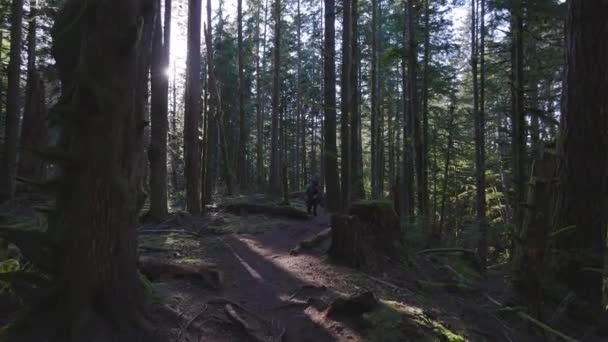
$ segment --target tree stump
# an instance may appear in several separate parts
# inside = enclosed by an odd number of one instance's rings
[[[362,202],[353,204],[349,211],[349,215],[334,215],[331,220],[332,234],[332,243],[329,254],[332,259],[352,267],[381,267],[387,259],[397,257],[399,251],[402,244],[401,232],[398,217],[390,202],[380,201]]]

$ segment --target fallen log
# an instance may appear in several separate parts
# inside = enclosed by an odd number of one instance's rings
[[[294,248],[290,251],[290,255],[296,255],[303,251],[312,249],[318,246],[331,237],[332,232],[331,228],[328,228],[310,238],[302,241]]]
[[[284,206],[259,204],[244,202],[239,203],[233,203],[226,205],[225,210],[236,215],[253,214],[261,214],[273,216],[278,216],[301,220],[305,220],[309,219],[308,213],[290,206]]]
[[[180,278],[189,277],[200,280],[208,287],[214,289],[218,289],[222,287],[223,278],[223,274],[217,269],[216,265],[203,263],[181,263],[176,261],[161,258],[145,257],[140,257],[139,262],[139,267],[142,274],[152,281],[170,278]]]

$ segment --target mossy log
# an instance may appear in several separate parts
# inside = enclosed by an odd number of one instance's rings
[[[251,214],[263,214],[273,216],[278,216],[301,220],[307,220],[309,217],[307,213],[301,210],[288,206],[284,206],[260,204],[245,202],[239,202],[237,203],[233,203],[226,205],[225,210],[236,215]]]
[[[331,220],[332,238],[332,243],[329,253],[333,259],[353,267],[376,266],[382,266],[387,258],[396,257],[402,244],[401,233],[398,218],[390,202],[378,201],[362,202],[353,204],[349,211],[349,215],[334,215]]]
[[[161,279],[189,277],[201,280],[208,288],[218,289],[222,287],[223,277],[222,273],[217,269],[216,265],[201,263],[184,263],[162,258],[144,257],[140,257],[139,262],[140,272],[153,281]]]

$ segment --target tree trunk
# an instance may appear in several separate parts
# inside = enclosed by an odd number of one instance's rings
[[[332,215],[331,221],[332,237],[332,242],[329,252],[330,257],[349,266],[356,267],[383,268],[387,257],[395,257],[399,252],[399,246],[401,242],[401,232],[398,218],[391,203],[382,201],[365,202],[353,203],[349,211],[349,215]]]
[[[406,69],[407,62],[412,59],[405,57],[401,64],[402,87],[403,91],[402,97],[403,103],[403,130],[402,134],[403,154],[403,166],[402,170],[403,188],[401,192],[402,200],[402,207],[400,211],[401,217],[411,223],[414,221],[414,207],[415,203],[414,182],[414,125],[413,114],[410,97],[412,96],[412,85],[408,80],[408,72]],[[408,43],[408,28],[404,25],[403,36],[403,46],[408,55],[412,53],[407,49]],[[408,18],[409,9],[405,6],[404,11],[405,17]]]
[[[429,200],[429,181],[428,170],[429,148],[430,145],[429,136],[429,67],[431,55],[430,37],[431,33],[430,18],[430,0],[424,0],[424,42],[423,73],[421,90],[422,92],[422,124],[420,156],[420,175],[419,173],[420,180],[421,204],[420,202],[421,214],[428,225],[431,219],[431,214]]]
[[[211,0],[207,0],[206,8],[207,16],[207,22],[205,32],[205,41],[207,53],[207,85],[209,93],[209,101],[207,111],[207,144],[205,147],[207,150],[205,154],[206,158],[205,165],[207,169],[205,172],[206,177],[205,182],[205,202],[210,202],[217,177],[216,166],[217,147],[220,143],[218,141],[219,133],[219,124],[220,96],[218,86],[215,75],[213,39],[212,14]]]
[[[280,80],[281,54],[280,50],[281,36],[281,4],[280,0],[275,0],[274,12],[275,28],[274,38],[273,83],[272,106],[271,153],[270,178],[270,193],[274,195],[281,195],[281,177],[280,179],[281,155],[279,149],[279,132]]]
[[[50,310],[53,321],[44,324],[57,330],[42,332],[49,341],[86,341],[94,339],[113,340],[116,334],[123,336],[132,329],[139,328],[142,320],[144,294],[137,268],[137,225],[138,202],[143,174],[143,111],[138,106],[141,84],[145,78],[140,71],[146,69],[145,61],[149,52],[143,45],[152,38],[146,34],[139,40],[143,18],[144,32],[151,31],[155,10],[139,1],[112,0],[101,6],[77,0],[68,0],[61,9],[53,34],[53,51],[63,92],[57,106],[70,107],[69,113],[79,112],[79,119],[63,126],[58,148],[70,155],[73,162],[64,165],[57,205],[49,230],[64,255],[58,260],[55,299],[45,302],[50,305],[32,312],[43,315]],[[92,22],[79,15],[94,10],[96,20]],[[105,101],[90,101],[101,96]],[[67,115],[63,118],[67,121],[73,120]]]
[[[377,31],[378,21],[378,7],[377,0],[372,0],[371,3],[372,8],[371,29],[371,67],[370,74],[371,78],[369,87],[371,94],[371,118],[370,120],[371,128],[371,195],[372,199],[378,199],[380,195],[378,180],[379,167],[378,162],[378,146],[380,141],[378,137],[379,133],[378,124],[378,68],[378,35]]]
[[[0,181],[0,202],[14,199],[15,193],[15,181],[18,165],[18,149],[20,110],[19,106],[20,98],[20,81],[22,32],[23,0],[13,0],[11,7],[11,19],[10,48],[9,63],[7,71],[7,91],[5,133],[4,150],[1,168]]]
[[[150,164],[150,216],[153,220],[160,221],[164,220],[168,215],[167,198],[167,148],[168,112],[168,77],[166,72],[169,61],[171,0],[165,0],[165,16],[164,39],[163,35],[163,28],[161,24],[161,11],[160,0],[156,0],[155,6],[157,12],[153,38],[151,80],[151,141],[148,156]]]
[[[427,218],[427,208],[428,204],[427,191],[427,186],[423,170],[423,148],[421,130],[421,123],[419,109],[418,84],[417,80],[418,76],[418,59],[417,55],[418,45],[416,33],[417,33],[417,15],[414,0],[408,1],[408,41],[409,45],[408,56],[408,80],[410,123],[412,131],[413,155],[416,178],[416,194],[419,210],[418,214],[423,218]]]
[[[487,260],[487,247],[486,197],[485,193],[486,187],[485,173],[486,169],[485,162],[485,115],[484,111],[485,103],[485,46],[484,42],[485,38],[485,0],[480,0],[480,10],[476,8],[475,2],[479,0],[473,0],[472,45],[472,62],[474,89],[474,107],[475,141],[476,150],[475,157],[476,179],[476,216],[479,233],[478,248],[478,256],[480,263],[480,268],[485,271]],[[479,85],[477,75],[478,57],[481,63],[481,79]],[[477,22],[480,21],[479,29]],[[481,34],[478,39],[478,32]]]
[[[264,28],[262,40],[262,53],[260,57],[258,52],[258,58],[262,59],[262,67],[261,72],[258,73],[257,82],[258,109],[259,113],[258,130],[257,161],[258,181],[258,186],[261,190],[264,186],[266,181],[266,175],[264,165],[264,151],[265,141],[263,133],[265,118],[265,102],[266,97],[262,90],[262,78],[261,74],[266,72],[266,47],[267,27],[268,5],[268,0],[265,0],[264,11]]]
[[[606,247],[606,228],[608,224],[608,199],[606,195],[608,191],[608,103],[606,95],[608,91],[608,66],[605,62],[608,58],[608,45],[600,43],[608,38],[608,27],[605,22],[608,15],[608,0],[591,1],[573,0],[568,3],[568,11],[566,29],[566,66],[564,82],[565,93],[563,106],[561,143],[559,147],[559,166],[558,171],[559,185],[555,229],[571,228],[571,233],[565,232],[556,237],[556,258],[553,263],[557,277],[572,289],[580,299],[587,300],[592,312],[603,312],[602,297],[603,299],[604,260]]]
[[[23,116],[23,121],[20,139],[21,150],[19,160],[19,175],[23,177],[42,181],[45,177],[45,164],[42,158],[33,151],[42,151],[47,141],[47,123],[46,125],[47,114],[45,88],[44,82],[37,70],[36,59],[37,2],[32,0],[30,4],[30,14],[28,36],[28,57],[27,78],[25,100],[25,106]]]
[[[335,49],[335,0],[325,0],[325,5],[324,60],[324,93],[325,137],[324,141],[325,175],[327,194],[326,207],[329,212],[337,212],[340,208],[340,192],[336,138],[336,90]]]
[[[201,57],[200,53],[201,41],[201,0],[189,0],[188,29],[188,36],[187,77],[185,103],[184,128],[184,150],[186,185],[186,203],[189,214],[197,215],[201,213],[200,198],[200,155],[199,132],[199,124],[201,108],[200,100],[201,94],[201,84],[200,80],[201,70]]]
[[[511,15],[512,53],[512,64],[511,68],[512,86],[512,143],[513,153],[512,158],[513,162],[514,200],[513,208],[514,214],[515,236],[518,236],[523,222],[523,218],[525,194],[525,185],[526,181],[525,172],[526,140],[526,126],[524,108],[524,90],[523,69],[524,65],[523,46],[523,9],[522,0],[516,0],[513,4]]]
[[[439,239],[441,239],[443,234],[443,228],[445,223],[446,211],[446,205],[448,193],[448,188],[449,172],[452,155],[453,143],[453,135],[455,115],[455,99],[452,99],[452,103],[449,110],[448,129],[448,140],[446,148],[447,148],[444,169],[442,192],[440,215],[440,221],[438,226],[437,237]]]
[[[238,56],[238,97],[239,119],[239,133],[240,135],[238,147],[237,168],[237,180],[240,190],[244,190],[248,188],[247,179],[247,162],[246,155],[247,135],[245,117],[245,102],[244,89],[245,85],[244,66],[243,35],[243,25],[242,0],[237,0],[237,34]]]
[[[343,28],[342,42],[341,93],[341,132],[340,136],[341,144],[341,182],[342,208],[345,212],[350,204],[351,192],[351,171],[350,132],[349,126],[350,120],[350,88],[351,84],[350,79],[351,75],[349,70],[352,68],[351,61],[350,45],[351,39],[350,23],[351,17],[351,0],[342,0],[343,20],[342,28]]]
[[[351,192],[350,196],[352,203],[365,197],[363,178],[361,128],[361,116],[359,106],[360,101],[359,70],[360,61],[359,48],[358,21],[359,17],[358,10],[358,1],[352,1],[351,6],[350,33],[350,80],[351,84],[349,88],[350,94],[349,109],[351,126],[350,142],[351,154]]]

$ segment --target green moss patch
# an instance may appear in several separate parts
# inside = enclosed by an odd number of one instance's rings
[[[388,301],[382,301],[380,307],[373,312],[364,315],[364,318],[367,322],[370,328],[364,334],[367,341],[374,342],[398,342],[409,341],[432,342],[438,341],[461,342],[465,341],[464,337],[450,330],[441,323],[426,316],[420,309],[408,306],[398,302]]]

